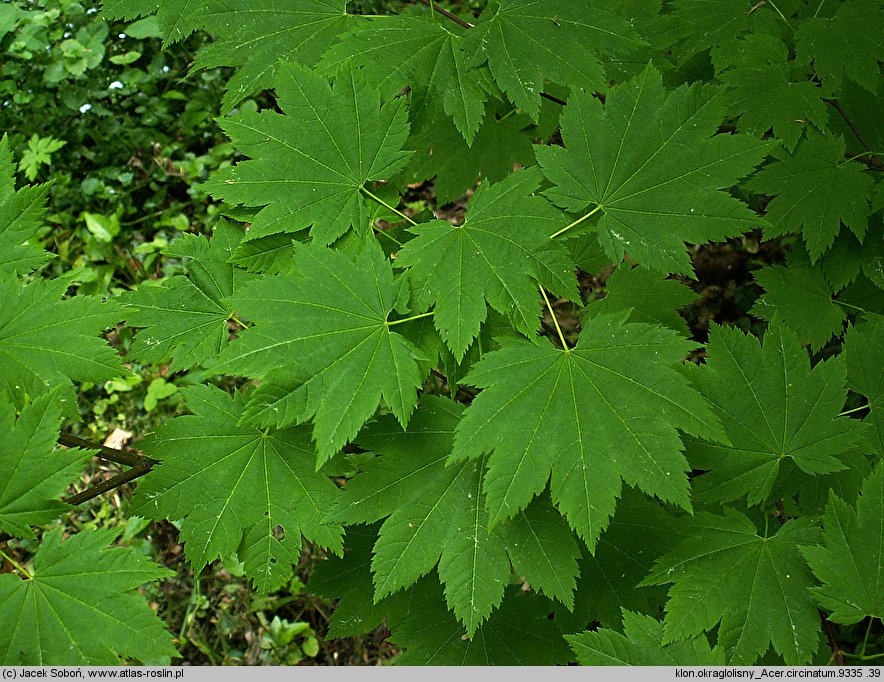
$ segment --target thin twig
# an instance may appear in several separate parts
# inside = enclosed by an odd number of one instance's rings
[[[430,2],[430,0],[421,0],[425,5],[441,15],[455,22],[464,28],[473,28],[474,25],[460,18],[441,7],[435,2]]]
[[[78,447],[98,451],[97,457],[112,462],[128,466],[135,466],[143,462],[148,462],[152,465],[158,462],[150,458],[143,457],[133,453],[106,446],[66,433],[61,433],[58,438],[58,442],[63,445],[70,447]]]
[[[118,474],[86,490],[64,499],[65,502],[72,505],[78,505],[90,500],[147,474],[152,470],[153,463],[146,461],[142,461],[127,471]]]
[[[453,21],[462,27],[468,29],[473,28],[474,24],[466,21],[439,6],[436,1],[426,0],[422,0],[423,4],[443,16]],[[552,102],[562,106],[566,106],[566,101],[560,98],[545,92],[541,92],[540,96]]]
[[[856,127],[846,112],[837,100],[825,98],[824,100],[836,110],[859,141],[866,150],[871,153],[873,150]]]
[[[829,621],[826,613],[820,610],[819,613],[823,628],[828,640],[829,646],[832,652],[832,657],[836,665],[841,666],[846,666],[845,660],[836,636],[833,624]]]
[[[554,103],[558,104],[562,106],[566,106],[567,102],[555,96],[545,92],[541,92],[540,96]]]

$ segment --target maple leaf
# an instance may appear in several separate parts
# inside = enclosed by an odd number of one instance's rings
[[[22,410],[17,420],[13,406],[0,394],[0,432],[6,434],[5,446],[0,453],[0,470],[5,472],[0,488],[0,530],[18,537],[34,538],[30,525],[48,524],[70,506],[57,500],[82,470],[83,463],[90,458],[91,454],[74,448],[61,451],[53,451],[59,431],[61,412],[57,390],[41,396]]]
[[[4,627],[0,629],[0,658],[6,665],[120,665],[127,657],[145,661],[177,656],[168,631],[136,588],[147,582],[175,575],[130,548],[109,548],[120,531],[103,529],[81,532],[62,542],[62,528],[56,528],[45,535],[34,557],[33,568],[25,580],[14,574],[0,574],[0,610],[3,614]]]
[[[130,20],[155,14],[159,25],[164,47],[182,40],[201,27],[202,14],[205,10],[206,0],[149,0],[102,0],[102,14],[109,19]]]
[[[406,163],[411,153],[401,151],[409,130],[403,99],[381,106],[378,92],[348,68],[335,81],[334,89],[315,72],[294,63],[282,63],[278,69],[275,84],[278,105],[284,114],[271,111],[238,114],[220,121],[221,126],[240,151],[253,158],[219,172],[205,185],[214,195],[234,203],[265,207],[251,225],[247,240],[280,232],[294,232],[312,225],[311,234],[314,242],[324,245],[332,243],[351,228],[364,232],[370,229],[370,213],[365,200],[376,201],[365,183],[394,176]]]
[[[803,64],[813,63],[816,72],[827,86],[838,87],[845,76],[873,93],[877,92],[879,84],[879,62],[884,60],[884,42],[880,28],[884,23],[884,12],[879,3],[867,0],[847,0],[839,4],[832,18],[814,16],[801,22],[795,32],[796,59]]]
[[[833,335],[839,335],[846,316],[844,310],[833,302],[830,287],[819,267],[783,266],[768,266],[752,273],[756,280],[766,291],[751,309],[750,313],[764,320],[773,321],[777,316],[805,341],[809,342],[812,350],[817,351],[827,343]]]
[[[820,131],[826,132],[828,113],[823,97],[828,93],[813,82],[792,74],[792,63],[787,61],[788,51],[785,44],[777,36],[754,33],[740,43],[740,56],[719,77],[729,88],[729,110],[738,116],[738,130],[762,137],[771,128],[773,135],[783,141],[785,148],[790,151],[794,149],[804,129],[811,123]],[[765,83],[765,88],[759,88],[757,83]]]
[[[498,107],[493,103],[488,106],[492,110],[479,128],[470,147],[453,123],[447,117],[434,119],[422,130],[415,130],[409,138],[406,147],[416,150],[407,168],[401,175],[411,182],[419,182],[433,178],[437,202],[441,205],[453,202],[461,197],[479,181],[497,182],[509,176],[515,165],[524,166],[535,165],[532,130],[525,131],[525,116],[490,115]]]
[[[391,16],[375,18],[359,25],[326,51],[318,68],[319,72],[334,75],[343,64],[350,61],[362,69],[363,75],[380,90],[382,99],[390,99],[406,87],[428,87],[433,94],[441,100],[445,113],[449,115],[467,143],[471,145],[484,117],[487,94],[467,63],[469,59],[464,51],[460,34],[452,32],[447,25],[414,17]]]
[[[36,280],[22,285],[14,275],[0,275],[0,299],[5,303],[0,309],[0,391],[5,391],[16,405],[23,396],[35,397],[50,387],[61,386],[65,389],[60,401],[66,403],[66,414],[76,414],[76,403],[70,380],[100,382],[126,374],[116,353],[98,334],[122,317],[119,307],[110,302],[102,303],[97,298],[81,295],[71,299],[61,300],[69,285],[66,279],[48,281]]]
[[[335,508],[327,518],[330,522],[369,523],[387,517],[381,526],[372,561],[376,602],[410,585],[438,565],[439,578],[445,586],[446,601],[471,636],[500,602],[510,575],[510,566],[502,537],[489,532],[481,490],[482,460],[446,467],[455,428],[463,408],[456,402],[427,395],[424,409],[417,411],[404,434],[393,419],[382,419],[363,430],[358,439],[359,444],[382,455],[367,465],[366,471],[348,482]]]
[[[415,283],[417,306],[423,309],[435,304],[434,324],[457,360],[461,360],[486,317],[486,303],[507,316],[518,330],[532,337],[540,327],[538,282],[559,295],[577,300],[575,269],[564,246],[549,237],[565,223],[564,215],[542,197],[534,194],[539,188],[542,177],[537,168],[515,172],[498,184],[480,186],[469,202],[466,221],[460,227],[439,219],[408,230],[418,235],[397,253],[397,267],[408,268]]]
[[[48,185],[31,186],[15,190],[15,168],[8,138],[5,133],[0,141],[0,275],[11,273],[25,274],[51,259],[52,255],[28,241],[37,236],[43,224],[42,217],[46,209],[46,199],[49,189]]]
[[[188,276],[176,275],[163,282],[161,286],[142,285],[136,291],[120,298],[128,306],[127,321],[128,326],[145,328],[135,338],[129,352],[143,362],[159,363],[172,358],[168,369],[174,373],[215,359],[228,342],[228,322],[236,313],[223,300],[255,276],[227,264],[242,236],[241,230],[222,220],[216,228],[210,241],[199,235],[181,235],[163,252],[167,257],[188,258]]]
[[[816,542],[820,533],[805,519],[789,520],[771,536],[759,536],[755,526],[744,514],[726,508],[724,517],[701,512],[685,524],[687,537],[660,560],[643,584],[675,584],[670,590],[666,609],[663,644],[696,637],[718,625],[718,644],[724,651],[729,665],[750,665],[765,653],[771,643],[788,665],[807,665],[819,646],[819,615],[808,590],[813,584],[813,578],[798,547]]]
[[[215,38],[213,43],[200,50],[194,63],[193,69],[207,69],[225,66],[239,67],[237,71],[227,82],[227,90],[222,100],[221,115],[226,115],[236,104],[256,91],[273,86],[280,68],[285,71],[285,63],[297,63],[307,66],[315,65],[323,53],[351,24],[353,17],[345,12],[346,0],[300,0],[296,3],[281,3],[276,0],[204,0],[205,7],[201,11],[200,22]]]
[[[871,322],[855,327],[850,327],[847,332],[844,343],[846,357],[848,386],[854,391],[867,397],[870,413],[863,419],[872,425],[870,440],[873,449],[880,456],[884,456],[884,366],[880,359],[880,352],[884,345],[884,318],[878,317]]]
[[[607,293],[605,297],[590,304],[586,310],[590,316],[630,309],[629,321],[656,324],[672,328],[684,336],[690,336],[690,332],[685,321],[677,312],[701,298],[689,288],[676,280],[667,279],[659,273],[639,267],[621,266],[608,277],[605,284]]]
[[[291,565],[297,563],[301,552],[301,535],[321,546],[340,552],[341,527],[322,523],[322,513],[332,504],[337,490],[328,478],[315,472],[315,452],[304,427],[264,432],[236,424],[245,405],[242,395],[230,396],[216,388],[204,385],[182,389],[192,414],[178,417],[164,424],[139,443],[145,453],[161,462],[139,484],[133,504],[134,512],[153,518],[183,519],[181,534],[189,560],[197,571],[217,557],[226,558],[237,552],[258,591],[266,592],[279,587],[291,576]]]
[[[502,349],[489,353],[469,372],[464,382],[484,389],[469,407],[457,430],[452,459],[475,458],[490,452],[490,466],[484,486],[492,527],[515,514],[543,489],[552,472],[551,490],[553,502],[591,549],[614,511],[622,480],[688,510],[690,505],[686,463],[677,429],[724,440],[718,421],[705,401],[673,367],[694,347],[674,331],[655,326],[626,322],[627,313],[599,315],[584,326],[575,349],[559,350],[547,341],[538,346],[524,340],[502,339]]]
[[[697,498],[728,502],[746,495],[750,506],[764,502],[784,472],[791,473],[788,464],[793,463],[809,475],[827,474],[846,468],[838,456],[857,448],[863,432],[856,420],[838,416],[847,398],[847,366],[843,356],[821,361],[811,369],[808,356],[793,332],[776,320],[768,326],[763,342],[736,329],[711,324],[707,363],[688,373],[695,387],[713,406],[729,437],[730,445],[714,444],[687,438],[689,460],[694,468],[709,471],[695,480]]]
[[[466,50],[472,54],[470,65],[477,66],[486,61],[496,81],[514,104],[536,121],[540,110],[540,96],[546,79],[564,85],[578,87],[591,91],[605,88],[604,72],[594,54],[599,52],[618,53],[640,46],[644,43],[625,18],[609,13],[601,3],[587,2],[574,3],[567,0],[498,0],[489,4],[477,23],[464,38]]]
[[[390,640],[405,650],[396,661],[402,665],[552,665],[568,662],[570,655],[567,645],[551,619],[547,618],[550,610],[547,600],[535,594],[518,593],[515,588],[510,588],[500,608],[476,632],[471,638],[464,638],[462,626],[445,607],[440,595],[432,599],[426,599],[417,613],[392,624]]]
[[[857,623],[867,617],[884,619],[884,464],[879,463],[864,483],[854,509],[832,492],[823,519],[823,531],[824,546],[809,546],[800,548],[802,553],[816,576],[824,585],[810,588],[821,607],[827,611],[830,621],[849,625]]]
[[[701,243],[739,234],[760,224],[758,218],[744,205],[724,191],[761,162],[769,144],[743,135],[714,135],[724,116],[724,90],[708,85],[683,86],[667,95],[658,72],[649,65],[638,77],[610,91],[604,106],[588,93],[578,92],[571,97],[560,121],[565,147],[535,147],[536,156],[547,178],[555,185],[544,194],[567,211],[585,214],[573,226],[601,211],[597,229],[598,239],[613,262],[621,262],[625,251],[640,264],[667,272],[689,274],[693,273],[683,242]]]
[[[568,609],[572,609],[579,570],[577,560],[580,555],[580,549],[567,523],[553,506],[547,495],[532,501],[530,505],[499,528],[516,571],[533,589],[563,603]]]
[[[711,649],[704,635],[699,635],[688,640],[665,643],[663,624],[650,616],[623,609],[624,634],[607,629],[565,636],[581,665],[613,665],[617,666],[632,665],[648,666],[652,665],[669,666],[722,666],[726,664],[720,649]]]
[[[347,443],[376,411],[382,398],[404,426],[415,407],[421,382],[417,361],[422,357],[419,351],[393,328],[396,322],[387,320],[400,295],[401,282],[395,283],[390,264],[373,240],[353,257],[321,247],[296,244],[292,272],[281,275],[267,276],[241,289],[229,302],[254,324],[223,352],[215,371],[266,379],[272,384],[280,373],[287,376],[294,371],[299,381],[285,391],[293,418],[275,423],[285,425],[314,418],[313,434],[322,464]]]
[[[826,136],[808,130],[807,139],[799,143],[793,154],[783,152],[774,154],[779,160],[765,167],[743,185],[751,191],[775,196],[766,206],[768,224],[764,226],[765,238],[794,233],[799,227],[813,263],[831,246],[844,222],[861,242],[867,230],[874,181],[859,163],[845,163],[845,146],[842,137]]]
[[[579,578],[576,589],[573,613],[567,614],[559,610],[555,615],[564,633],[582,630],[588,622],[597,621],[606,627],[622,628],[622,610],[653,612],[665,599],[665,589],[652,587],[637,587],[642,579],[647,576],[656,560],[671,548],[674,541],[680,537],[677,526],[660,503],[628,487],[618,503],[616,512],[609,525],[602,533],[592,553],[584,551],[579,563]]]
[[[673,16],[687,27],[684,31],[686,38],[678,52],[680,62],[684,63],[699,52],[712,48],[714,53],[729,53],[733,56],[738,49],[740,37],[749,32],[758,34],[777,33],[775,29],[778,19],[770,5],[759,5],[753,0],[675,0],[672,4]]]

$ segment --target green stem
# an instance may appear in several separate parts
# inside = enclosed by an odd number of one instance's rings
[[[391,321],[386,322],[387,328],[398,324],[401,324],[416,320],[425,318],[434,315],[434,311],[430,311],[424,313],[412,316],[407,318]]]
[[[436,13],[435,9],[434,0],[429,0],[429,4],[432,21],[435,23],[436,21]]]
[[[33,576],[23,567],[19,564],[10,556],[4,551],[0,548],[0,555],[7,561],[19,572],[27,578],[25,579],[32,580]]]
[[[243,329],[247,329],[249,326],[238,318],[235,314],[231,314],[228,318],[228,320],[233,321]]]
[[[397,209],[392,206],[363,186],[360,190],[369,197],[381,205],[402,218],[413,226],[417,226],[417,223],[409,217]]]
[[[518,108],[513,108],[508,112],[497,120],[497,123],[500,123],[504,121],[518,112]]]
[[[833,302],[848,308],[864,313],[868,313],[869,311],[857,306],[844,302],[839,300],[833,299]]]
[[[849,658],[861,661],[869,661],[884,658],[884,653],[875,654],[866,656],[867,655],[863,655],[851,654],[846,652],[842,652],[842,656]]]
[[[849,156],[842,161],[838,164],[838,168],[844,167],[847,163],[865,156],[869,156],[873,157],[875,156],[884,155],[884,152],[871,150],[866,151]]]
[[[391,235],[387,232],[372,224],[372,229],[379,235],[384,236],[398,246],[402,248],[403,243],[396,238]]]
[[[566,342],[565,338],[558,322],[554,311],[547,295],[542,287],[540,290],[555,327],[564,351],[569,353],[570,349]]]
[[[825,2],[825,0],[820,0],[820,2],[812,18],[816,18]]]
[[[860,655],[865,656],[872,625],[874,619],[870,617],[869,621],[860,650]]]
[[[767,0],[768,4],[770,4],[788,28],[794,32],[794,30],[791,25],[783,14],[777,6],[772,0]]]
[[[870,405],[865,405],[854,408],[841,412],[836,416],[844,416],[852,414],[861,411],[870,409]]]
[[[551,239],[555,238],[566,232],[572,228],[580,224],[592,216],[596,213],[601,210],[602,206],[598,205],[591,211],[582,217],[574,221],[565,227],[551,235]]]

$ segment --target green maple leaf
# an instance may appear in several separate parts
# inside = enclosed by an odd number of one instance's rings
[[[245,318],[255,323],[222,353],[216,371],[270,380],[273,385],[277,377],[294,371],[299,382],[283,391],[292,417],[275,423],[285,425],[313,418],[320,463],[326,461],[352,438],[377,409],[382,397],[403,426],[416,406],[421,379],[417,362],[422,356],[413,345],[393,329],[395,323],[387,320],[401,294],[401,282],[394,281],[390,263],[373,241],[353,257],[321,247],[296,244],[292,272],[277,276],[267,276],[241,289],[230,301]]]
[[[153,0],[146,2],[142,0],[102,0],[102,14],[109,19],[128,20],[155,14],[159,25],[164,46],[180,41],[202,27],[202,15],[206,4],[205,0]]]
[[[573,266],[565,247],[550,238],[565,222],[564,215],[543,198],[534,194],[539,188],[542,177],[537,168],[516,172],[498,184],[481,186],[470,200],[466,221],[460,227],[440,219],[409,229],[418,236],[398,251],[397,266],[409,269],[415,283],[417,304],[422,309],[435,305],[434,324],[459,362],[487,317],[486,302],[496,310],[507,315],[517,329],[532,337],[540,328],[538,282],[558,294],[575,300],[577,296]]]
[[[51,259],[52,255],[27,241],[37,236],[43,225],[42,217],[46,209],[46,201],[49,185],[31,186],[15,190],[15,166],[7,135],[5,133],[0,141],[0,275],[8,273],[27,273]]]
[[[711,649],[704,635],[700,635],[687,640],[664,643],[664,625],[652,617],[623,609],[624,634],[606,629],[565,636],[581,665],[613,665],[617,666],[632,665],[647,666],[651,665],[670,666],[722,666],[726,664],[720,649]]]
[[[222,114],[227,114],[236,104],[256,91],[273,86],[279,69],[285,70],[284,62],[295,62],[307,66],[315,65],[323,53],[351,24],[353,17],[345,12],[346,0],[300,0],[296,3],[280,3],[275,0],[205,0],[200,17],[201,24],[215,37],[216,41],[199,51],[193,69],[205,69],[227,66],[239,67],[237,71],[227,82],[227,90],[222,100]]]
[[[5,446],[0,454],[0,470],[6,472],[0,486],[0,530],[18,537],[34,538],[30,525],[48,524],[70,505],[57,501],[72,481],[76,479],[90,453],[75,449],[53,451],[59,431],[61,413],[57,390],[40,397],[24,408],[16,420],[14,407],[0,394],[0,430],[6,435]]]
[[[215,195],[231,202],[265,207],[255,218],[248,235],[248,240],[281,232],[294,232],[312,225],[311,234],[314,242],[324,245],[332,243],[352,227],[361,233],[370,230],[371,213],[365,201],[376,202],[365,183],[394,176],[406,163],[411,154],[401,151],[409,130],[403,99],[381,106],[378,92],[349,69],[343,71],[332,89],[324,78],[295,63],[282,63],[278,69],[275,84],[278,105],[283,112],[244,113],[221,120],[220,124],[239,150],[252,159],[221,171],[205,186]]]
[[[879,62],[884,60],[884,40],[880,28],[884,23],[884,11],[878,2],[866,0],[848,0],[839,4],[833,18],[813,17],[801,22],[795,32],[796,59],[805,65],[813,62],[815,71],[827,85],[837,88],[845,77],[860,85],[873,93],[877,92],[879,84]]]
[[[525,117],[517,115],[505,117],[491,115],[497,107],[492,103],[489,115],[479,128],[470,147],[453,123],[446,117],[432,119],[432,124],[412,134],[406,146],[416,151],[408,166],[401,176],[414,183],[433,178],[437,202],[441,205],[456,201],[481,180],[496,182],[504,179],[511,174],[515,165],[530,166],[535,164],[531,130],[525,130]]]
[[[783,141],[785,148],[792,152],[804,130],[810,123],[820,131],[826,132],[828,110],[822,98],[828,93],[813,82],[793,76],[786,46],[778,37],[766,34],[755,34],[740,42],[741,54],[719,78],[729,87],[729,110],[738,116],[738,130],[762,137],[771,128],[774,136]],[[758,83],[765,83],[764,88],[759,88]]]
[[[404,86],[427,88],[441,100],[444,110],[470,146],[485,115],[485,102],[488,96],[468,64],[469,58],[464,51],[460,34],[452,32],[447,25],[413,17],[391,16],[377,18],[362,24],[325,52],[318,70],[333,75],[343,63],[351,61],[360,67],[369,82],[380,90],[382,99],[390,99],[402,90]]]
[[[548,342],[538,346],[526,341],[503,339],[501,349],[485,355],[463,381],[484,389],[472,403],[457,429],[452,459],[473,458],[491,452],[489,469],[484,486],[492,525],[496,525],[526,507],[532,497],[543,490],[552,473],[551,499],[591,549],[614,511],[622,480],[664,500],[690,510],[687,464],[677,430],[724,439],[718,421],[703,398],[691,388],[673,367],[694,347],[671,330],[644,324],[626,323],[626,313],[597,316],[585,325],[575,348],[561,351]]]
[[[577,559],[580,555],[580,549],[567,523],[552,505],[547,496],[535,499],[525,510],[520,511],[514,518],[501,526],[500,531],[516,572],[535,590],[562,603],[569,609],[573,609],[574,596],[579,570]]]
[[[245,405],[241,395],[232,397],[213,387],[202,385],[184,389],[186,401],[193,414],[172,419],[139,443],[146,454],[162,462],[139,484],[134,502],[135,512],[153,518],[184,519],[180,530],[188,558],[197,571],[217,557],[226,558],[237,553],[258,590],[265,592],[282,586],[291,576],[291,566],[299,561],[302,535],[318,545],[340,552],[341,527],[322,524],[322,515],[335,499],[336,489],[328,478],[315,472],[315,452],[304,427],[262,432],[252,427],[236,424]]]
[[[729,665],[751,665],[766,652],[771,643],[788,665],[808,665],[819,645],[819,616],[808,589],[815,582],[800,552],[800,546],[816,542],[820,533],[804,519],[790,520],[770,536],[759,536],[755,526],[744,514],[726,508],[724,517],[700,512],[687,525],[687,537],[658,562],[644,584],[675,584],[670,590],[666,609],[663,644],[696,637],[718,625],[718,644],[724,651]]]
[[[647,576],[656,560],[671,548],[674,539],[679,537],[675,523],[659,503],[632,489],[626,489],[608,526],[602,533],[592,553],[585,550],[579,564],[579,578],[576,591],[573,614],[557,613],[556,618],[563,621],[563,631],[575,631],[583,629],[588,622],[597,621],[606,627],[621,628],[622,610],[629,610],[653,613],[665,599],[665,589],[638,586],[642,579]]]
[[[446,601],[471,636],[500,602],[511,573],[503,538],[489,532],[481,489],[482,461],[468,462],[446,468],[446,461],[463,407],[449,400],[427,396],[426,408],[417,412],[404,434],[393,419],[382,419],[362,432],[357,440],[361,445],[381,454],[363,473],[350,480],[328,520],[333,522],[368,523],[387,517],[381,527],[372,562],[376,602],[410,585],[438,565],[439,578],[445,586]]]
[[[488,5],[476,25],[465,37],[466,49],[472,53],[471,65],[478,66],[486,61],[496,81],[514,104],[537,121],[545,79],[561,84],[592,90],[605,88],[604,71],[593,53],[619,53],[639,46],[644,43],[626,19],[612,14],[600,3],[557,0],[497,0]]]
[[[520,594],[511,588],[499,609],[470,638],[465,638],[463,627],[445,607],[440,594],[432,599],[426,599],[417,613],[391,624],[391,641],[406,650],[397,658],[397,664],[406,665],[551,665],[568,662],[570,656],[567,645],[552,620],[548,618],[550,607],[546,599],[533,594]]]
[[[778,317],[800,336],[802,341],[809,342],[812,350],[817,351],[825,345],[833,335],[839,336],[846,316],[843,309],[833,302],[830,286],[819,267],[783,266],[769,266],[754,272],[755,279],[766,291],[749,312],[769,322]]]
[[[746,495],[750,505],[763,503],[784,474],[791,474],[791,462],[810,476],[831,473],[846,468],[838,457],[853,450],[859,443],[863,431],[856,420],[838,416],[847,398],[847,366],[843,356],[821,361],[811,369],[808,356],[795,335],[777,320],[768,327],[763,342],[736,329],[711,325],[707,363],[689,373],[694,385],[714,407],[730,440],[729,446],[688,439],[688,456],[694,468],[710,471],[694,480],[697,496],[726,503]]]
[[[848,385],[854,391],[867,397],[870,413],[863,419],[872,425],[870,440],[873,448],[880,456],[884,456],[884,368],[880,356],[881,348],[884,348],[884,319],[878,317],[871,322],[855,327],[850,327],[846,335],[844,345],[846,356]]]
[[[880,463],[864,483],[854,509],[832,492],[823,519],[824,546],[811,546],[800,548],[816,577],[824,584],[811,589],[821,607],[827,611],[831,621],[848,625],[857,623],[867,617],[884,619],[884,464]]]
[[[236,312],[224,302],[238,287],[255,277],[228,264],[242,236],[242,231],[226,221],[220,221],[210,241],[200,235],[182,235],[163,252],[167,257],[187,258],[188,276],[178,275],[171,277],[160,286],[143,285],[135,292],[121,298],[129,308],[127,323],[131,327],[145,327],[135,338],[129,353],[143,362],[159,363],[171,358],[170,371],[184,370],[216,358],[229,340],[228,322]]]
[[[587,93],[576,93],[569,100],[560,122],[565,147],[536,147],[536,155],[543,171],[554,186],[545,193],[554,203],[571,212],[584,214],[574,225],[600,212],[597,230],[598,239],[613,262],[621,262],[625,251],[640,264],[667,272],[689,274],[693,273],[683,242],[701,243],[739,234],[759,224],[759,219],[744,205],[723,191],[749,172],[761,161],[769,144],[740,135],[714,135],[724,116],[724,90],[708,85],[683,86],[668,95],[663,88],[659,73],[650,65],[640,75],[610,92],[604,105]]]
[[[175,575],[129,548],[108,548],[120,531],[103,529],[82,532],[62,542],[62,528],[58,528],[46,534],[34,557],[33,566],[27,579],[11,574],[0,575],[0,611],[4,625],[0,630],[0,659],[7,665],[120,665],[126,657],[147,660],[177,656],[170,634],[136,588],[145,583]]]
[[[114,350],[98,334],[122,317],[119,307],[110,302],[102,303],[97,298],[80,295],[70,299],[61,300],[70,283],[65,279],[51,281],[35,280],[26,284],[21,284],[15,276],[0,274],[0,299],[5,303],[0,309],[0,391],[5,391],[17,405],[23,396],[35,397],[54,385],[66,388],[60,400],[67,403],[67,414],[76,407],[70,380],[100,382],[121,376],[125,372]]]
[[[807,139],[799,143],[793,154],[775,153],[779,160],[765,167],[743,185],[751,191],[775,196],[767,205],[765,236],[769,238],[795,232],[799,227],[813,263],[831,247],[844,222],[861,242],[868,227],[872,194],[874,184],[872,178],[859,163],[846,162],[844,156],[845,146],[842,138],[808,131]]]
[[[773,9],[768,5],[759,6],[751,0],[676,0],[672,3],[673,15],[686,27],[684,33],[687,37],[678,51],[679,60],[683,63],[698,53],[711,48],[715,48],[714,53],[736,54],[740,37],[749,32],[760,34],[777,33],[776,26],[778,19]]]
[[[676,280],[667,279],[659,273],[639,267],[621,266],[606,279],[607,293],[605,297],[588,305],[587,312],[590,316],[630,309],[629,321],[656,324],[672,328],[685,336],[690,336],[690,332],[684,319],[677,312],[701,298],[689,288]]]

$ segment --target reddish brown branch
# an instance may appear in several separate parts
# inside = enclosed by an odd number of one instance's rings
[[[435,1],[431,3],[430,0],[422,0],[426,6],[431,8],[441,15],[453,21],[464,28],[473,28],[474,25],[460,18],[448,11],[438,5]]]

